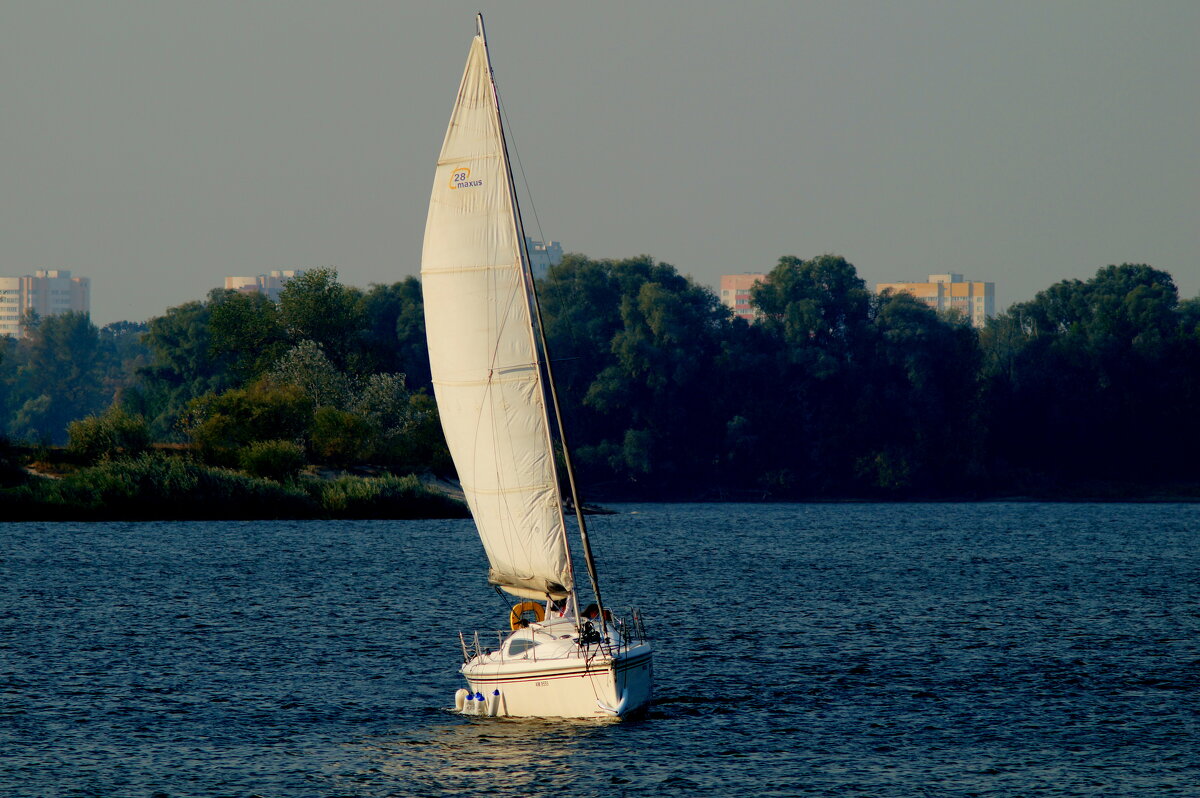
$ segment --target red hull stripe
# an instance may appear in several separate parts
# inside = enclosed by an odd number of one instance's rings
[[[535,672],[528,672],[507,676],[468,676],[464,674],[464,678],[474,684],[497,684],[518,682],[543,681],[571,678],[579,678],[587,676],[605,674],[611,669],[622,672],[646,663],[650,660],[652,655],[645,655],[634,659],[618,662],[614,667],[611,663],[596,667],[586,667],[567,670],[559,670]]]

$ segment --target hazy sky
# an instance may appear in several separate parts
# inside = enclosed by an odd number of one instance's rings
[[[94,321],[143,320],[205,294],[227,275],[251,275],[274,269],[336,265],[345,283],[361,286],[417,274],[432,171],[480,7],[485,12],[496,75],[536,208],[526,208],[526,229],[596,258],[650,254],[711,286],[722,272],[766,271],[783,255],[843,254],[869,283],[949,271],[996,283],[1001,306],[1026,299],[1062,278],[1087,278],[1108,263],[1144,262],[1172,272],[1185,297],[1200,293],[1200,2],[1009,1],[997,2],[422,2],[35,2],[0,0],[0,276],[58,267],[92,279]]]

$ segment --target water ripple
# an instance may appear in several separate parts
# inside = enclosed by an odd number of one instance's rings
[[[7,524],[0,531],[0,792],[15,796],[499,796],[682,795],[827,796],[1195,795],[1200,781],[1200,747],[1195,746],[1200,680],[1200,523],[1188,505],[641,505],[593,522],[609,601],[640,603],[656,643],[656,699],[644,719],[629,722],[480,720],[450,712],[460,629],[495,628],[505,609],[483,583],[484,557],[467,522]]]

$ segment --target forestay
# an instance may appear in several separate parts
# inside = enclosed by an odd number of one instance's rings
[[[530,306],[496,103],[483,39],[475,36],[437,166],[426,227],[421,271],[431,372],[443,429],[463,488],[490,563],[490,581],[521,597],[564,596],[572,586],[559,492],[531,320]]]

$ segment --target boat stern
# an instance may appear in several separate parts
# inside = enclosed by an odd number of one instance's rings
[[[459,669],[468,685],[455,694],[455,709],[465,714],[484,717],[534,717],[623,718],[643,711],[651,702],[653,677],[652,650],[649,642],[581,645],[572,637],[548,635],[536,626],[513,633],[497,651],[475,651]]]

